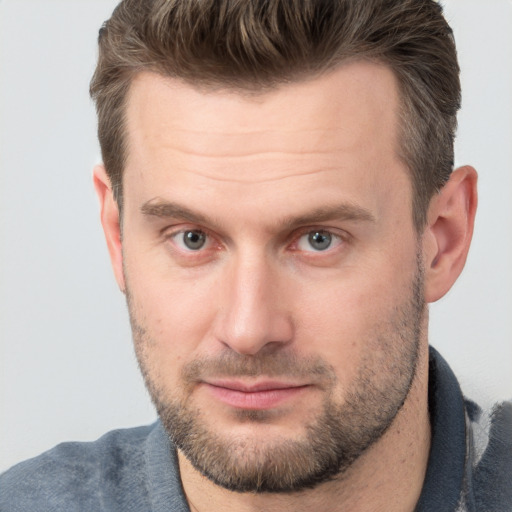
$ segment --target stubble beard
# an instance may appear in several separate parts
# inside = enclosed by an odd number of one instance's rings
[[[147,355],[153,342],[138,318],[129,293],[127,297],[137,358],[147,387],[165,430],[175,445],[198,471],[219,486],[235,492],[279,493],[300,491],[343,476],[356,460],[370,447],[380,439],[391,425],[407,398],[416,374],[425,312],[423,293],[423,273],[419,263],[409,299],[394,310],[393,315],[373,333],[367,344],[367,348],[357,376],[340,403],[334,398],[337,379],[334,369],[323,360],[299,358],[288,352],[261,353],[254,356],[244,356],[232,351],[216,359],[197,360],[184,365],[180,377],[183,384],[181,396],[171,398],[155,378]],[[235,377],[262,375],[273,377],[296,377],[315,376],[315,381],[323,383],[324,397],[320,413],[303,427],[303,433],[299,439],[279,438],[262,442],[260,438],[233,438],[229,432],[219,433],[209,426],[207,412],[193,406],[190,397],[196,384],[205,377],[213,375]],[[270,411],[242,411],[238,411],[238,421],[243,422],[264,423],[273,421]]]

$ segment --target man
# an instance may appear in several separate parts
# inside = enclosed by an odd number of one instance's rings
[[[100,33],[100,56],[90,90],[97,106],[104,165],[95,169],[94,182],[101,206],[101,218],[117,282],[127,298],[138,361],[161,421],[150,427],[112,432],[93,444],[66,444],[6,472],[0,486],[1,510],[390,510],[510,510],[512,506],[512,409],[509,403],[497,406],[489,417],[462,396],[454,375],[439,354],[427,347],[428,304],[445,295],[460,274],[468,252],[476,207],[476,171],[469,166],[453,170],[453,140],[460,93],[454,42],[439,5],[431,0],[306,2],[163,1],[124,0]]]

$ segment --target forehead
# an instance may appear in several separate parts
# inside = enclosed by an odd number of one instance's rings
[[[200,90],[178,80],[144,72],[135,77],[128,95],[127,110],[128,160],[132,152],[141,148],[207,157],[228,156],[234,158],[269,152],[294,153],[364,150],[370,152],[379,150],[381,144],[396,147],[398,96],[398,89],[393,72],[383,65],[355,61],[316,79],[286,85],[264,93],[251,95],[229,90]]]
[[[367,62],[353,62],[325,75],[306,81],[288,84],[260,94],[244,94],[231,90],[201,90],[177,80],[150,73],[142,73],[133,80],[127,103],[127,160],[123,179],[124,205],[140,211],[141,205],[154,200],[176,202],[193,208],[197,214],[210,216],[214,211],[218,218],[235,215],[245,225],[274,223],[274,217],[299,217],[323,207],[326,203],[358,205],[377,219],[405,214],[410,198],[410,178],[397,150],[398,89],[394,74],[383,65]],[[265,216],[260,214],[262,205],[266,205]]]

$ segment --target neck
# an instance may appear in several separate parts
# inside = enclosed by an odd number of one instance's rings
[[[387,432],[373,445],[340,477],[311,489],[293,493],[272,494],[236,493],[223,489],[198,473],[182,454],[178,453],[181,476],[185,494],[192,512],[207,512],[219,510],[238,512],[274,511],[299,512],[314,510],[318,512],[345,512],[374,511],[413,512],[420,495],[426,471],[430,446],[430,424],[428,414],[428,349],[425,343],[418,364],[418,370],[406,401]]]

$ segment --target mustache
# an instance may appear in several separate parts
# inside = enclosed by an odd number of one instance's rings
[[[215,357],[203,357],[186,363],[182,369],[182,377],[185,382],[193,383],[201,381],[207,378],[230,377],[253,377],[260,376],[302,379],[312,378],[316,381],[332,381],[336,379],[334,369],[319,357],[300,357],[293,353],[278,352],[265,354],[261,353],[249,356],[232,351],[227,351]]]

